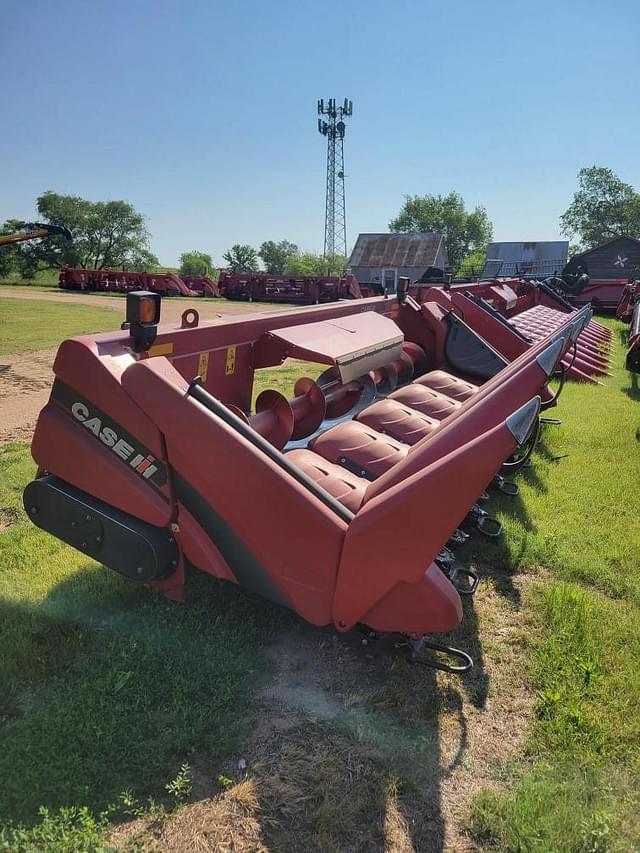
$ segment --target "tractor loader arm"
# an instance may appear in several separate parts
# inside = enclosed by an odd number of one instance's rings
[[[22,230],[9,235],[0,235],[0,246],[22,242],[40,238],[44,238],[54,236],[62,236],[68,240],[72,240],[71,232],[66,227],[47,224],[33,223],[24,226]]]

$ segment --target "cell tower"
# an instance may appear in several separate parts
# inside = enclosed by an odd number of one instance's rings
[[[322,98],[318,102],[318,131],[327,138],[327,162],[324,254],[325,258],[335,255],[346,255],[347,246],[346,235],[346,222],[343,143],[346,129],[345,118],[352,116],[352,102],[346,98],[341,106],[337,107],[335,99],[330,99],[326,102]]]

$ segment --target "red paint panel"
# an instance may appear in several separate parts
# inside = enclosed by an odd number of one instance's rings
[[[32,454],[39,467],[121,510],[159,527],[168,526],[172,517],[172,505],[153,487],[146,482],[125,463],[119,459],[90,432],[53,403],[49,403],[40,413],[32,445]]]
[[[346,524],[306,489],[249,442],[191,398],[185,397],[186,384],[166,360],[158,358],[136,363],[123,376],[123,385],[162,430],[166,439],[170,464],[207,502],[240,539],[299,614],[314,624],[327,624],[331,619],[330,607]]]
[[[382,606],[383,599],[401,582],[415,586],[416,595],[420,592],[425,569],[445,544],[452,531],[457,527],[484,488],[516,446],[513,437],[505,425],[501,424],[448,455],[440,459],[365,503],[349,527],[341,559],[333,611],[334,623],[343,630],[349,629],[374,608]],[[395,614],[397,629],[403,631],[403,612],[399,609]],[[430,631],[426,614],[424,626],[415,628],[417,633]]]

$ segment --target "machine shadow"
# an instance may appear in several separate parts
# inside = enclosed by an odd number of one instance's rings
[[[444,850],[445,822],[441,801],[441,782],[448,769],[442,767],[439,714],[461,715],[462,732],[456,761],[462,758],[467,741],[460,693],[454,688],[438,686],[434,671],[404,663],[391,641],[362,647],[362,635],[355,634],[326,641],[324,649],[318,651],[318,678],[331,711],[293,713],[293,726],[277,719],[281,711],[274,709],[274,720],[261,722],[267,733],[257,752],[260,773],[254,779],[259,802],[262,839],[269,850],[306,851],[347,850],[364,852],[401,849],[440,853]],[[318,638],[327,632],[300,625],[291,638],[318,650]],[[295,677],[300,690],[300,671]]]
[[[189,578],[187,605],[170,602],[144,587],[136,587],[111,572],[88,564],[54,588],[38,607],[27,610],[6,602],[0,603],[0,625],[12,620],[23,633],[35,632],[40,623],[66,625],[59,653],[64,668],[42,691],[47,701],[24,708],[19,695],[13,695],[8,713],[13,723],[13,745],[0,760],[1,772],[30,780],[31,801],[21,804],[20,820],[37,821],[37,808],[86,804],[97,811],[117,801],[123,790],[162,797],[164,785],[149,781],[149,762],[159,777],[169,781],[189,742],[176,737],[165,756],[158,756],[158,744],[178,703],[196,706],[213,699],[212,679],[232,677],[244,684],[253,681],[256,661],[246,654],[213,670],[203,662],[220,656],[220,636],[229,649],[254,627],[265,642],[282,630],[318,649],[330,674],[324,687],[339,710],[327,720],[305,715],[297,727],[280,729],[278,708],[268,708],[266,748],[261,755],[264,768],[257,777],[261,832],[265,842],[275,850],[382,850],[391,832],[424,853],[443,853],[446,823],[442,785],[464,759],[469,744],[464,698],[478,709],[484,709],[490,686],[474,600],[465,599],[463,624],[443,640],[470,653],[477,666],[462,678],[437,676],[433,669],[407,663],[393,642],[375,648],[362,645],[362,636],[355,633],[344,637],[301,623],[293,614],[228,584],[201,575]],[[514,556],[502,540],[486,543],[475,533],[471,545],[459,550],[462,563],[467,552],[481,553],[481,574],[517,607],[520,596],[510,577]],[[132,693],[113,682],[114,673],[131,673],[131,681],[161,682],[161,688],[143,708],[144,724],[132,709]],[[493,497],[490,507],[528,519],[522,497]],[[24,749],[51,726],[50,703],[56,707],[56,735],[36,750]],[[340,826],[340,837],[314,847],[309,839],[333,823]],[[9,790],[7,817],[16,818],[17,800]],[[226,753],[230,745],[210,722]],[[300,794],[286,799],[292,785]]]
[[[640,400],[640,383],[638,374],[633,372],[628,372],[629,386],[622,388],[623,392],[629,397],[634,400]]]
[[[169,601],[148,588],[135,586],[108,570],[87,563],[56,586],[35,606],[0,600],[0,638],[22,638],[26,675],[0,667],[0,774],[4,780],[0,797],[0,819],[36,824],[40,805],[53,810],[70,806],[87,806],[96,813],[119,803],[121,793],[128,790],[142,798],[151,795],[166,803],[165,785],[194,748],[213,740],[223,753],[231,749],[242,725],[228,713],[246,704],[249,683],[260,664],[261,647],[268,636],[294,618],[285,610],[226,583],[197,579],[187,606]]]

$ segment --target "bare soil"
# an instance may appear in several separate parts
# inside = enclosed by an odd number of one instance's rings
[[[31,439],[39,412],[47,402],[53,378],[52,367],[56,352],[56,348],[38,351],[0,356],[0,444],[12,441],[27,441]]]
[[[31,439],[39,412],[47,402],[53,378],[52,367],[57,348],[52,348],[39,351],[0,355],[0,444],[15,441],[27,441]],[[228,317],[271,310],[287,306],[260,305],[223,301],[202,301],[176,298],[162,300],[162,321],[168,323],[180,322],[183,311],[194,307],[199,313],[201,319],[216,323],[223,323]],[[114,330],[118,328],[124,316],[124,297],[109,297],[69,292],[28,292],[23,289],[3,286],[0,290],[0,297],[82,304],[114,310]]]
[[[222,764],[209,756],[198,756],[192,763],[194,774],[193,800],[170,816],[153,821],[141,819],[120,825],[109,840],[118,850],[205,851],[335,853],[443,853],[468,853],[477,849],[464,827],[470,803],[481,788],[500,787],[510,757],[521,751],[534,700],[520,673],[526,634],[518,604],[522,590],[536,578],[520,576],[510,578],[511,595],[505,597],[502,584],[489,578],[482,584],[455,644],[474,651],[477,667],[464,679],[408,664],[396,647],[364,643],[359,635],[343,638],[304,625],[279,635],[270,650],[273,669],[268,681],[256,689],[249,737],[239,752]]]

